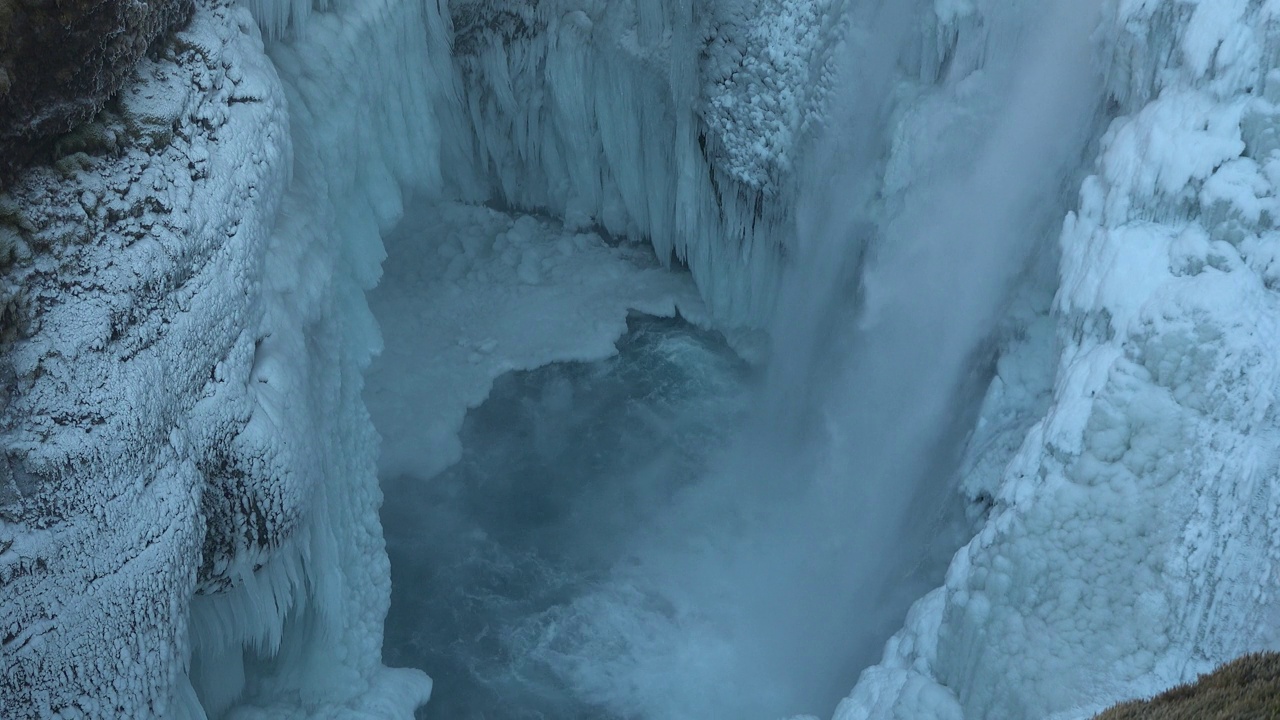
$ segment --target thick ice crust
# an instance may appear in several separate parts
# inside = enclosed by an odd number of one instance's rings
[[[999,717],[1086,717],[1119,699],[1150,695],[1247,651],[1277,646],[1278,602],[1273,590],[1280,550],[1277,516],[1277,392],[1280,387],[1276,207],[1280,144],[1275,141],[1278,81],[1275,3],[1205,2],[1120,2],[1108,4],[1099,38],[1110,56],[1108,86],[1117,117],[1102,139],[1075,211],[1064,222],[1054,317],[1060,354],[1049,407],[989,490],[991,506],[976,537],[954,557],[944,586],[920,601],[878,666],[867,670],[836,718]],[[991,390],[1003,394],[1022,373],[1009,366]]]
[[[388,671],[380,662],[381,625],[389,597],[389,572],[377,519],[376,438],[360,398],[361,374],[379,341],[362,292],[374,283],[381,254],[379,234],[399,213],[399,192],[386,158],[404,168],[435,161],[436,135],[424,120],[421,135],[395,134],[405,144],[371,147],[356,131],[362,117],[332,112],[350,85],[305,85],[295,64],[291,95],[267,55],[250,12],[223,0],[200,1],[191,24],[158,57],[142,61],[117,101],[69,140],[56,164],[31,169],[1,198],[4,407],[0,427],[0,564],[4,637],[0,704],[6,717],[205,717],[233,709],[239,716],[406,717],[430,695],[430,681],[419,671]],[[361,2],[343,18],[315,17],[317,44],[298,51],[321,67],[315,53],[349,54],[376,33],[384,40],[370,62],[426,50],[426,39],[384,34],[406,9],[422,28],[420,7]],[[384,118],[404,115],[404,102],[427,108],[425,75],[414,88],[386,87],[371,111]],[[362,162],[350,163],[340,156],[350,148]],[[336,129],[316,118],[338,117]]]

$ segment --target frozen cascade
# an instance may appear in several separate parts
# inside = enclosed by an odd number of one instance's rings
[[[1277,37],[1273,3],[1198,3],[1105,4],[1103,31],[1110,57],[1107,89],[1120,114],[1103,137],[1076,212],[1068,216],[1061,237],[1060,289],[1053,305],[1060,354],[1047,409],[1002,472],[985,486],[992,508],[976,537],[955,556],[944,585],[918,602],[879,665],[865,672],[838,718],[993,717],[1085,718],[1119,698],[1149,695],[1251,649],[1276,648],[1275,407],[1277,387],[1274,282],[1275,232],[1265,210],[1275,198],[1273,126]]]
[[[725,325],[759,323],[771,308],[781,252],[790,234],[796,153],[819,124],[834,69],[834,52],[842,33],[844,0],[752,0],[724,3],[677,0],[598,2],[591,0],[459,0],[452,5],[456,25],[455,52],[465,88],[465,102],[478,167],[492,191],[514,207],[549,210],[575,227],[598,226],[615,235],[650,239],[659,258],[686,262],[713,314]]]
[[[1277,242],[1279,5],[1265,0],[1102,0],[1101,20],[1068,2],[812,0],[197,0],[193,24],[139,66],[122,96],[0,197],[0,353],[0,627],[0,715],[23,717],[408,717],[432,692],[423,672],[383,667],[382,632],[392,586],[378,515],[380,473],[392,504],[413,496],[388,476],[432,477],[463,456],[462,420],[504,374],[570,361],[625,370],[634,359],[628,310],[721,327],[741,350],[755,347],[741,326],[769,327],[774,357],[740,434],[699,447],[708,470],[628,511],[646,517],[589,548],[615,555],[551,604],[512,622],[535,686],[607,716],[736,719],[827,712],[906,614],[905,624],[836,712],[836,718],[1082,718],[1119,697],[1152,693],[1245,650],[1280,646],[1274,582],[1280,550],[1276,518]],[[695,402],[654,437],[701,439],[716,415]],[[1100,133],[1086,35],[1097,25],[1111,127]],[[551,379],[541,395],[554,408],[565,386]],[[717,365],[696,352],[681,354],[686,369]],[[389,333],[382,361],[375,315]],[[615,484],[642,479],[613,468]]]
[[[295,10],[288,16],[306,30],[289,42],[272,44],[267,51],[284,85],[292,132],[292,182],[284,196],[266,259],[267,297],[280,298],[268,307],[254,373],[289,375],[311,364],[327,365],[317,348],[342,349],[342,380],[318,387],[312,408],[278,400],[272,419],[301,428],[316,427],[321,416],[342,422],[321,461],[334,481],[310,510],[311,523],[242,586],[192,603],[193,678],[196,692],[211,713],[238,699],[238,715],[249,717],[255,704],[272,718],[284,712],[278,699],[299,692],[306,713],[387,713],[400,704],[402,713],[425,699],[430,683],[408,675],[393,681],[381,680],[379,630],[385,614],[389,581],[383,551],[375,510],[380,500],[373,473],[375,442],[360,396],[361,373],[380,344],[363,293],[376,282],[383,253],[380,235],[402,215],[401,192],[441,193],[441,130],[448,122],[440,113],[449,94],[447,22],[431,4],[363,1],[318,4],[311,15]],[[426,58],[425,71],[394,71],[409,58]],[[352,701],[353,690],[374,682],[370,700]],[[337,576],[304,572],[315,565],[342,569]],[[356,113],[341,110],[356,97],[362,98]],[[284,23],[266,26],[279,34]]]
[[[943,520],[907,523],[909,511],[933,512],[943,491],[915,483],[915,476],[947,472],[931,465],[901,467],[913,448],[955,441],[964,428],[944,422],[949,410],[963,419],[950,390],[961,383],[971,355],[993,327],[1014,277],[1028,262],[1040,228],[1060,198],[1057,189],[1088,137],[1100,92],[1091,92],[1087,37],[1091,18],[1084,16],[1064,46],[1045,44],[1054,57],[1080,57],[1065,70],[1047,61],[1023,63],[1025,46],[983,33],[966,34],[959,46],[973,57],[983,56],[965,45],[988,43],[999,49],[947,79],[952,88],[968,80],[967,92],[990,95],[989,107],[1012,107],[1019,112],[993,125],[986,150],[968,158],[972,170],[925,188],[903,190],[894,214],[863,202],[860,216],[816,217],[830,207],[847,207],[847,198],[816,197],[809,201],[811,244],[797,247],[797,279],[779,307],[774,337],[789,353],[771,366],[765,404],[749,433],[714,462],[713,472],[680,492],[630,544],[629,552],[599,584],[553,591],[569,596],[534,614],[511,635],[528,639],[513,662],[558,679],[565,692],[611,716],[760,718],[831,708],[859,667],[870,660],[913,595],[895,581],[902,567],[921,562]],[[814,184],[854,196],[883,176],[882,156],[895,150],[885,111],[900,73],[898,50],[919,21],[916,9],[902,3],[883,8],[864,6],[867,44],[858,57],[884,59],[877,65],[854,61],[856,97],[883,96],[871,109],[832,121],[836,167],[847,173],[832,184],[819,177]],[[856,308],[838,289],[856,278],[859,232],[875,232],[883,222],[882,236],[866,254],[871,319],[861,331],[825,347],[816,335],[830,336]],[[879,297],[874,291],[897,290],[919,278],[921,254],[938,260],[925,266],[938,293],[919,303]],[[921,249],[955,237],[954,226],[975,233],[951,246],[963,251],[986,248],[975,261]],[[925,362],[915,350],[922,334],[941,343]],[[1016,37],[1027,19],[1002,17],[1004,32]],[[970,213],[980,196],[993,210],[990,220]],[[968,293],[948,281],[961,277],[983,292]],[[950,316],[941,310],[955,298],[966,298]],[[950,161],[956,148],[942,147],[931,152]],[[884,537],[895,537],[896,553],[881,549]],[[1039,156],[1023,152],[1030,145],[1045,149]],[[802,344],[813,349],[798,364]],[[808,324],[810,314],[828,321]]]

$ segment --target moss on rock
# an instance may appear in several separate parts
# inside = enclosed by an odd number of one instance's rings
[[[155,41],[188,22],[194,0],[0,0],[0,187],[5,186],[19,169],[34,160],[53,138],[92,118],[121,87],[134,67]]]

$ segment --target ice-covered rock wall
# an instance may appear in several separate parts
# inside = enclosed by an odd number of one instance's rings
[[[297,429],[295,466],[311,467],[308,491],[321,497],[304,505],[309,524],[244,586],[193,602],[193,637],[198,651],[192,674],[206,707],[219,708],[241,694],[240,658],[244,664],[244,702],[264,706],[271,717],[296,709],[299,690],[304,713],[407,715],[431,688],[419,672],[390,674],[380,664],[382,624],[388,602],[389,572],[376,513],[381,499],[375,476],[376,437],[361,398],[362,372],[381,342],[363,294],[377,282],[383,253],[380,235],[401,217],[403,193],[439,194],[441,187],[441,113],[450,91],[447,22],[433,2],[329,2],[304,17],[292,11],[293,33],[268,48],[288,110],[293,157],[291,180],[283,192],[262,282],[274,302],[269,308],[256,367],[283,385],[275,401],[278,421]],[[281,35],[290,28],[271,24],[270,8],[260,7],[260,24]],[[276,598],[277,612],[261,613],[263,595]]]
[[[967,478],[969,489],[983,488],[992,505],[975,538],[953,559],[945,585],[919,602],[880,665],[867,671],[837,718],[978,717],[1084,717],[1120,698],[1152,694],[1248,650],[1276,647],[1280,605],[1274,593],[1280,537],[1276,524],[1278,341],[1276,279],[1276,114],[1277,8],[1273,2],[1111,2],[1101,37],[1110,56],[1108,86],[1118,116],[1102,139],[1078,203],[1061,232],[1060,286],[1053,307],[1060,353],[1049,407],[1000,474]],[[1039,384],[1010,357],[993,387],[989,408],[1010,407],[997,396]]]
[[[57,164],[26,172],[3,199],[5,329],[0,524],[4,641],[0,707],[6,717],[45,717],[61,712],[98,717],[204,717],[237,705],[241,716],[407,717],[428,695],[431,683],[418,671],[390,671],[381,666],[381,627],[388,601],[389,571],[377,517],[376,438],[360,397],[362,371],[380,342],[363,294],[378,279],[382,232],[398,215],[401,188],[438,192],[440,159],[433,93],[449,90],[429,68],[447,68],[447,23],[432,3],[333,3],[308,18],[306,34],[266,55],[254,18],[237,4],[198,1],[194,19],[154,60],[143,61],[119,98],[97,119],[63,140]],[[398,72],[409,57],[416,72]]]
[[[10,249],[3,280],[12,302],[7,317],[3,371],[7,398],[3,413],[3,519],[0,529],[4,585],[5,665],[0,695],[6,716],[47,717],[55,714],[181,716],[196,704],[184,670],[191,654],[187,608],[197,588],[232,576],[231,565],[280,545],[298,520],[290,488],[272,489],[273,480],[298,476],[279,449],[257,397],[268,388],[251,378],[262,308],[258,284],[277,201],[255,188],[279,187],[288,174],[288,132],[277,78],[264,58],[251,17],[224,6],[204,8],[157,60],[139,64],[129,88],[98,120],[80,130],[56,165],[30,170],[5,197],[3,234]]]
[[[139,66],[123,93],[95,120],[62,139],[56,163],[27,171],[0,200],[0,714],[174,717],[224,714],[406,717],[431,689],[421,673],[383,669],[379,653],[390,578],[377,519],[376,439],[360,397],[361,373],[380,343],[363,295],[378,279],[384,233],[410,194],[482,200],[553,213],[569,226],[649,239],[661,259],[686,261],[715,317],[725,324],[758,323],[771,311],[779,272],[791,251],[797,178],[809,168],[805,143],[822,128],[849,10],[874,5],[833,0],[538,0],[244,0],[198,0],[191,26]],[[1279,5],[1255,0],[1109,2],[1099,41],[1109,52],[1108,87],[1116,119],[1088,160],[1078,207],[1019,292],[961,485],[975,502],[975,537],[954,558],[944,586],[920,600],[880,664],[866,672],[836,717],[1069,717],[1182,680],[1243,650],[1276,645],[1276,518],[1277,241]],[[1037,4],[936,1],[904,58],[873,220],[893,216],[911,186],[954,159],[993,113],[984,58],[1002,18],[1034,12]]]
[[[0,4],[0,187],[22,166],[34,158],[52,138],[91,118],[128,79],[134,66],[155,42],[163,43],[174,29],[186,23],[192,11],[192,0],[160,0],[138,3],[127,0],[102,0],[90,3],[53,3],[4,0]]]
[[[600,226],[611,234],[651,240],[659,259],[686,262],[713,312],[726,324],[760,323],[770,311],[780,261],[792,229],[796,165],[805,140],[817,129],[831,83],[844,15],[844,0],[710,2],[703,0],[600,2],[592,0],[459,0],[451,5],[456,31],[454,53],[464,81],[466,113],[474,136],[475,161],[487,194],[512,206],[550,211],[576,227]]]

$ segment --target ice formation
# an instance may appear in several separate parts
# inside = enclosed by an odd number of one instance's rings
[[[957,504],[969,500],[968,533],[939,586],[914,603],[903,626],[834,714],[836,719],[1084,717],[1117,699],[1163,689],[1244,651],[1280,645],[1274,575],[1280,555],[1274,496],[1280,259],[1275,186],[1280,180],[1280,5],[1272,0],[1107,0],[1095,24],[1082,2],[1036,35],[1053,3],[946,0],[897,4],[891,32],[875,36],[887,5],[869,0],[198,0],[192,24],[136,69],[134,78],[99,118],[64,139],[57,164],[30,170],[0,197],[0,398],[0,713],[7,717],[408,717],[432,692],[423,672],[384,668],[380,651],[391,578],[378,519],[378,442],[361,389],[384,425],[383,469],[434,473],[455,459],[461,419],[503,371],[608,355],[631,307],[730,328],[775,322],[775,357],[809,364],[826,327],[874,340],[876,321],[905,306],[936,341],[932,382],[958,381],[991,328],[997,357],[959,473]],[[1077,74],[1043,64],[1059,43],[1081,41],[1090,36],[1104,67],[1108,125],[1062,119],[1090,102]],[[404,388],[370,361],[383,345],[366,295],[379,281],[386,237],[422,260],[393,265],[373,303],[414,332],[387,339],[385,368],[422,364],[423,382]],[[912,239],[947,236],[945,222],[988,244],[942,268],[922,263]],[[953,292],[961,324],[939,323],[913,299],[912,277]],[[865,278],[855,318],[822,314],[852,275]],[[969,167],[990,202],[947,193],[948,167]],[[879,75],[849,67],[849,54],[882,43],[894,53]],[[438,231],[409,236],[392,232],[409,207]],[[868,247],[867,262],[885,272],[861,275],[862,250],[805,245],[817,236]],[[868,120],[866,135],[818,141],[851,117]],[[1086,136],[1047,149],[1054,121]],[[786,272],[799,266],[811,286],[789,296]],[[646,686],[621,681],[600,694],[617,699]],[[965,284],[974,277],[1008,286],[1009,296]],[[911,515],[906,503],[885,509],[886,524]],[[863,84],[840,93],[847,71]],[[1057,245],[1034,254],[1043,234]]]
[[[6,717],[45,717],[60,713],[98,717],[205,717],[238,702],[239,716],[406,716],[429,695],[430,683],[420,671],[389,671],[380,664],[380,635],[390,582],[376,512],[381,497],[373,474],[377,442],[360,398],[361,373],[379,343],[363,295],[379,275],[380,232],[399,212],[394,172],[430,188],[434,180],[417,165],[439,165],[426,76],[369,72],[332,85],[307,81],[304,72],[356,47],[375,64],[429,51],[423,34],[388,35],[385,27],[426,22],[417,5],[353,3],[342,17],[311,18],[314,42],[268,60],[253,16],[231,3],[208,2],[159,58],[143,62],[115,107],[70,139],[57,166],[35,170],[12,188],[5,205],[14,256],[5,277],[15,319],[5,372],[13,390],[4,414],[5,514],[0,536],[6,589],[3,701]],[[369,118],[334,111],[354,84],[370,89]],[[416,109],[421,115],[413,133],[379,127]]]
[[[454,3],[455,53],[464,84],[467,117],[474,136],[477,167],[503,200],[514,206],[550,210],[572,226],[600,225],[611,234],[650,239],[659,258],[687,262],[712,312],[726,325],[758,322],[769,310],[780,250],[788,234],[796,152],[817,122],[834,66],[833,52],[840,36],[843,4],[834,0],[710,3],[675,0],[606,3],[580,0],[519,1],[465,0]]]
[[[1086,717],[1119,698],[1151,694],[1248,650],[1275,646],[1277,610],[1273,576],[1276,567],[1274,409],[1277,384],[1272,221],[1274,146],[1274,3],[1112,3],[1103,22],[1112,58],[1108,89],[1119,107],[1061,235],[1060,287],[1053,305],[1060,349],[1049,407],[999,473],[967,480],[993,503],[978,533],[951,563],[945,585],[922,599],[878,666],[867,670],[837,718],[992,717]],[[998,408],[1009,388],[1034,387],[1009,367],[993,386],[988,406]]]
[[[386,476],[410,475],[428,479],[458,459],[457,431],[467,410],[484,400],[494,379],[511,370],[531,370],[552,362],[597,360],[614,354],[614,341],[622,334],[629,309],[666,317],[678,312],[695,320],[706,319],[702,303],[688,277],[665,271],[644,248],[610,247],[594,232],[568,231],[526,214],[515,218],[488,208],[448,202],[409,213],[404,226],[429,229],[439,238],[432,252],[420,252],[424,229],[400,230],[388,238],[389,250],[397,259],[372,297],[375,312],[390,329],[382,355],[370,371],[367,399],[382,435],[381,472]]]

